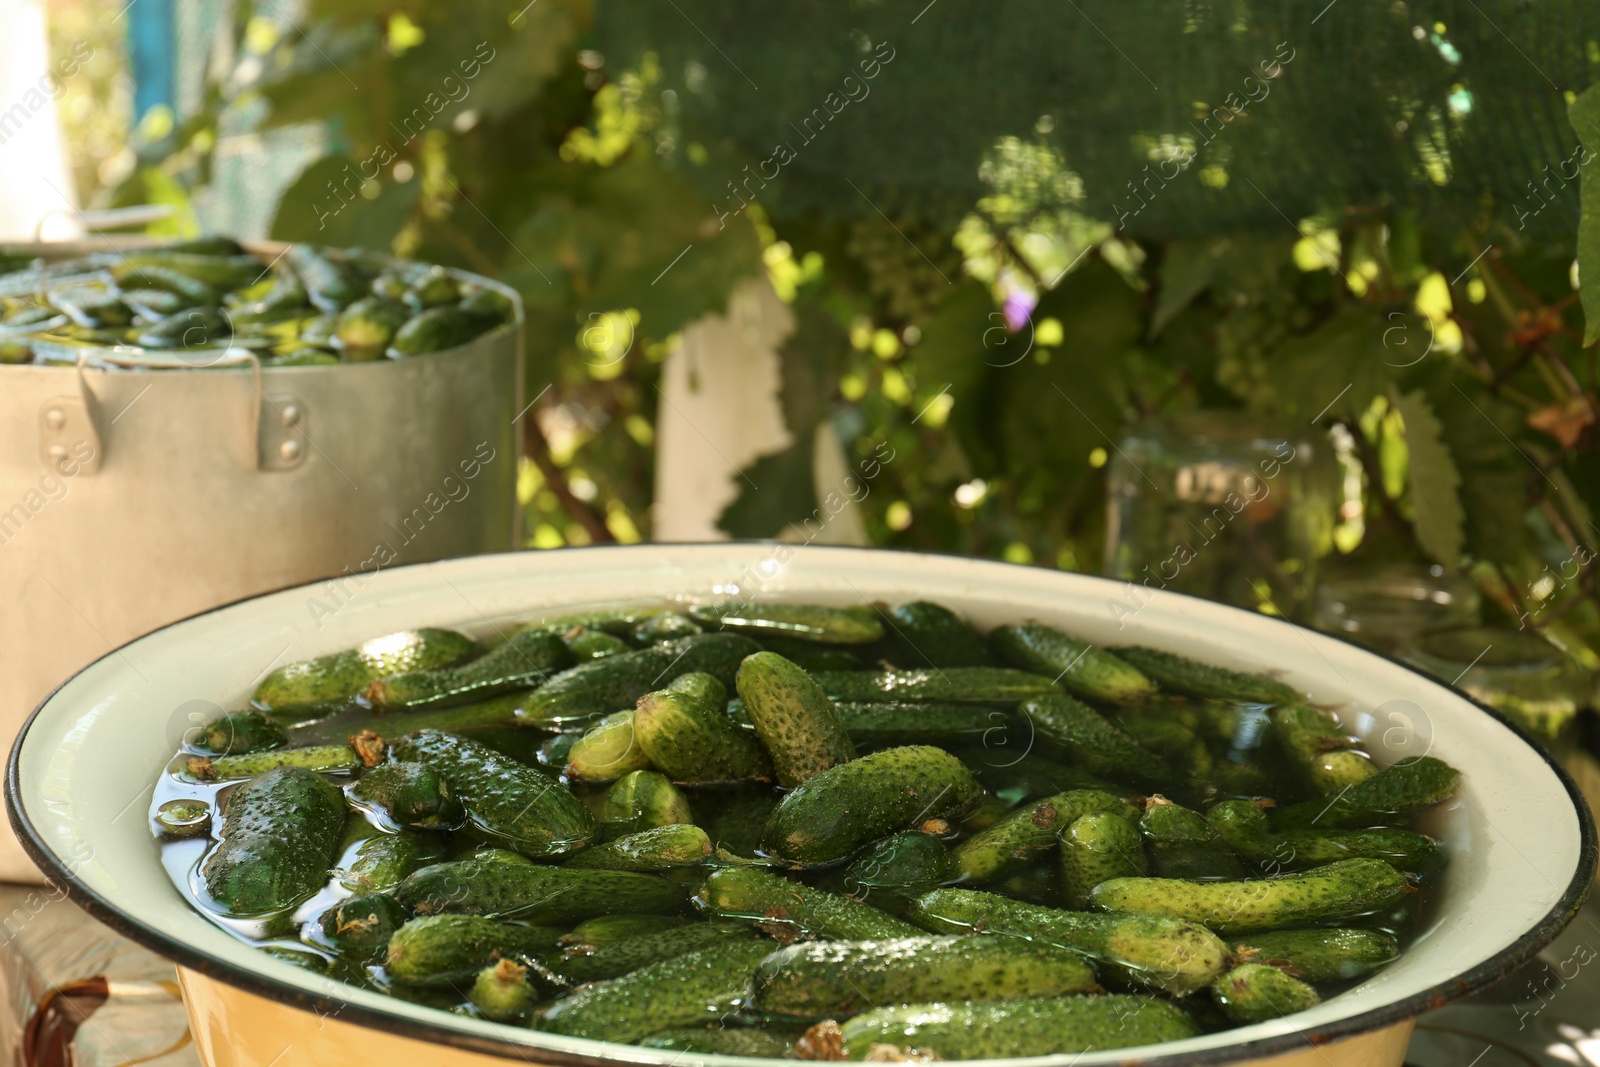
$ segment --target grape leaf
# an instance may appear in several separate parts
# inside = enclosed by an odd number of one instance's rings
[[[849,335],[843,326],[815,300],[802,298],[794,307],[797,321],[795,329],[780,350],[781,400],[785,423],[797,440],[808,436],[821,418],[835,392],[845,357],[850,351]]]
[[[717,521],[717,526],[735,538],[765,538],[774,536],[792,523],[800,523],[815,515],[818,505],[814,483],[814,442],[812,433],[798,434],[795,444],[784,450],[762,456],[744,472],[739,496],[723,510]]]
[[[1462,478],[1442,437],[1442,426],[1421,390],[1401,395],[1395,403],[1404,423],[1410,463],[1410,493],[1414,527],[1421,547],[1441,563],[1451,567],[1457,563],[1464,547],[1464,513],[1458,493]]]
[[[1580,296],[1585,318],[1583,345],[1588,346],[1600,339],[1600,169],[1588,165],[1581,171],[1580,188],[1580,218],[1577,234],[1577,252]],[[1600,151],[1600,83],[1587,89],[1570,105],[1568,113],[1569,121],[1592,160]]]
[[[1459,470],[1470,473],[1458,488],[1466,516],[1466,544],[1472,555],[1504,564],[1514,564],[1528,549],[1528,529],[1523,521],[1530,480],[1536,478],[1527,458],[1515,446],[1510,435],[1519,433],[1521,410],[1493,396],[1473,378],[1451,372],[1441,362],[1423,386],[1441,423],[1441,436]]]
[[[378,195],[370,200],[360,193],[361,173],[357,162],[339,154],[315,161],[284,191],[269,231],[273,239],[310,242],[334,246],[361,246],[385,251],[406,221],[420,191],[421,181],[401,183],[390,180],[381,182]]]
[[[1173,241],[1166,247],[1156,305],[1147,335],[1152,338],[1158,335],[1168,322],[1210,284],[1215,273],[1219,256],[1227,246],[1227,241]]]

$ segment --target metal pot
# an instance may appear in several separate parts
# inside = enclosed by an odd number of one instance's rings
[[[0,591],[8,608],[0,617],[0,731],[8,743],[31,710],[74,671],[139,635],[211,607],[274,589],[327,578],[303,597],[307,619],[323,626],[387,566],[514,547],[521,303],[514,322],[459,348],[411,360],[265,369],[247,351],[234,350],[202,367],[171,363],[159,370],[137,355],[96,356],[111,367],[12,366],[0,368]],[[40,876],[10,833],[0,834],[0,880],[34,880]],[[513,297],[516,293],[484,278],[461,275]],[[270,257],[275,245],[253,249]]]
[[[1462,771],[1460,796],[1429,814],[1425,829],[1445,842],[1451,857],[1428,917],[1401,958],[1309,1011],[1161,1046],[1029,1059],[1033,1067],[1086,1067],[1137,1062],[1152,1067],[1401,1067],[1414,1017],[1479,990],[1534,957],[1572,917],[1592,882],[1596,859],[1595,827],[1572,782],[1549,756],[1500,716],[1420,673],[1350,644],[1262,615],[1173,593],[1156,591],[1134,618],[1107,608],[1121,586],[1107,579],[987,561],[904,552],[753,543],[612,546],[482,557],[388,571],[320,630],[303,612],[308,590],[288,590],[206,613],[147,636],[80,672],[39,709],[14,748],[6,785],[9,812],[34,853],[76,902],[108,926],[178,962],[198,1051],[207,1067],[323,1067],[396,1063],[451,1067],[528,1063],[565,1067],[671,1067],[707,1057],[572,1038],[455,1015],[342,983],[261,953],[195,909],[175,887],[149,837],[152,783],[177,746],[162,734],[171,707],[193,699],[233,704],[247,696],[264,664],[291,641],[285,660],[324,654],[403,627],[462,624],[487,633],[508,623],[606,605],[664,606],[690,598],[752,597],[844,604],[929,597],[963,612],[982,628],[1030,617],[1104,645],[1145,644],[1236,669],[1277,672],[1316,702],[1346,709],[1345,721],[1381,765],[1429,752]],[[770,1060],[712,1057],[726,1067],[764,1067]],[[996,760],[1015,762],[1015,751],[994,751]]]

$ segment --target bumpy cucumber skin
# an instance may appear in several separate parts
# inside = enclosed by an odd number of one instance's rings
[[[641,696],[632,719],[635,737],[646,760],[674,780],[684,783],[747,780],[772,780],[774,771],[772,759],[755,737],[737,727],[717,706],[708,706],[695,696],[667,690]],[[708,675],[698,675],[717,685]]]
[[[982,745],[999,750],[1009,742],[1009,734],[1018,728],[1019,720],[1006,711],[972,704],[878,702],[874,703],[837,702],[834,706],[852,742],[859,747],[917,744],[960,745]],[[727,704],[726,716],[743,729],[753,729],[741,699]]]
[[[1307,869],[1350,858],[1368,857],[1382,860],[1403,871],[1422,873],[1439,869],[1448,861],[1441,843],[1410,830],[1387,828],[1364,830],[1293,830],[1277,834],[1269,833],[1267,815],[1249,801],[1227,801],[1213,807],[1208,817],[1211,826],[1233,850],[1269,873]]]
[[[345,789],[353,804],[377,813],[392,826],[401,828],[428,829],[452,828],[460,824],[464,817],[464,811],[445,779],[435,768],[423,763],[393,762],[375,767]]]
[[[1296,927],[1367,914],[1394,906],[1411,888],[1405,876],[1381,860],[1352,858],[1301,873],[1261,880],[1203,883],[1157,878],[1122,878],[1101,883],[1090,893],[1091,904],[1098,909],[1186,918],[1220,932],[1249,932]]]
[[[875,843],[852,862],[845,873],[844,887],[851,896],[870,902],[874,892],[892,898],[906,899],[920,895],[957,877],[956,859],[937,836],[914,831],[889,836]]]
[[[573,922],[613,912],[672,913],[682,909],[687,891],[681,886],[653,875],[607,870],[588,870],[478,859],[446,862],[426,867],[410,875],[394,891],[395,898],[419,915],[462,914],[545,923]]]
[[[763,833],[763,848],[775,857],[800,864],[827,864],[843,858],[875,839],[931,820],[957,818],[980,800],[983,790],[962,763],[945,751],[929,746],[908,746],[884,750],[823,771],[786,795],[770,816]]]
[[[565,642],[556,634],[539,631],[525,631],[513,635],[504,643],[472,661],[455,667],[394,673],[374,681],[364,691],[365,698],[375,707],[387,709],[406,709],[478,700],[509,691],[536,686],[573,663],[573,656]]]
[[[942,605],[928,601],[914,601],[897,606],[889,612],[891,639],[900,649],[904,667],[935,668],[993,666],[995,662],[982,635],[957,613]]]
[[[1113,653],[1164,688],[1198,697],[1230,701],[1278,704],[1303,700],[1304,696],[1288,685],[1264,675],[1235,671],[1206,664],[1171,653],[1139,646],[1114,648]]]
[[[641,831],[583,850],[566,862],[570,868],[634,871],[656,871],[701,864],[712,854],[713,848],[705,830],[692,824],[674,824]]]
[[[1141,818],[1140,823],[1153,873],[1161,877],[1201,880],[1240,880],[1249,876],[1246,868],[1199,813],[1177,804],[1151,804]]]
[[[683,956],[716,945],[739,941],[751,941],[759,937],[755,930],[744,924],[713,922],[681,923],[676,927],[613,942],[600,946],[569,946],[561,955],[547,958],[547,964],[553,972],[575,984],[616,978],[657,962]],[[767,942],[769,952],[773,946]]]
[[[357,892],[385,891],[393,888],[415,871],[444,859],[444,844],[432,835],[407,832],[378,834],[361,841],[353,859],[339,874],[341,884]]]
[[[774,1032],[768,1029],[742,1028],[725,1029],[701,1027],[669,1030],[654,1034],[637,1042],[640,1047],[706,1054],[776,1058],[788,1057],[794,1045],[793,1035]]]
[[[997,627],[990,635],[990,645],[1002,659],[1016,666],[1057,680],[1067,689],[1088,697],[1116,702],[1135,702],[1153,695],[1158,687],[1153,681],[1114,654],[1042,624],[1030,623]]]
[[[361,765],[361,758],[347,745],[324,745],[295,748],[268,749],[217,757],[189,760],[189,772],[204,780],[229,780],[255,777],[274,769],[291,768],[317,772],[337,772],[348,771]]]
[[[1309,982],[1345,981],[1363,976],[1398,958],[1401,949],[1398,939],[1386,932],[1354,928],[1321,928],[1262,933],[1230,941],[1230,945],[1239,961],[1270,965]]]
[[[902,702],[972,703],[991,705],[1007,705],[1058,690],[1050,678],[1026,671],[995,667],[968,667],[937,670],[855,671],[816,671],[812,677],[834,701],[865,703]]]
[[[339,842],[346,814],[340,791],[317,774],[296,768],[283,768],[267,772],[239,786],[226,801],[220,839],[207,856],[202,869],[207,892],[224,909],[238,915],[256,915],[279,911],[304,901],[324,885]]]
[[[388,345],[397,330],[410,315],[410,309],[401,302],[377,296],[368,296],[355,301],[340,313],[334,334],[346,349],[367,349],[380,351]]]
[[[572,793],[548,774],[511,759],[475,741],[439,731],[422,730],[393,742],[392,753],[401,760],[423,762],[439,772],[463,805],[471,828],[485,839],[534,857],[565,855],[588,842],[598,831],[595,818]]]
[[[797,664],[808,672],[829,671],[853,671],[865,669],[867,665],[863,657],[869,650],[864,646],[854,646],[859,652],[848,646],[825,645],[763,633],[760,638],[760,644],[764,650],[773,652]]]
[[[840,940],[876,940],[916,936],[921,932],[918,928],[877,909],[842,896],[803,885],[774,874],[746,867],[730,867],[713,872],[693,898],[695,905],[708,914],[728,918],[740,918],[795,927],[808,936]]]
[[[1151,915],[1107,915],[1067,911],[1030,904],[992,893],[959,889],[937,889],[912,902],[906,917],[929,932],[947,934],[976,933],[1015,937],[1069,949],[1106,963],[1123,981],[1181,996],[1206,987],[1226,970],[1232,959],[1226,944],[1206,927],[1187,920]]]
[[[341,901],[321,914],[318,924],[323,938],[340,951],[361,958],[368,958],[383,952],[393,934],[407,919],[405,911],[391,896],[379,893],[353,896]]]
[[[888,1045],[903,1052],[913,1050],[945,1060],[991,1059],[1077,1053],[1149,1045],[1196,1036],[1201,1030],[1180,1008],[1160,1000],[1124,995],[1048,998],[962,1004],[930,1004],[880,1008],[855,1017],[840,1026],[844,1059],[863,1061],[876,1046]]]
[[[585,630],[579,633],[563,637],[576,662],[584,662],[627,652],[631,647],[619,637],[597,630]]]
[[[1141,876],[1149,872],[1140,834],[1129,819],[1113,813],[1097,812],[1082,816],[1061,832],[1060,839],[1060,864],[1064,904],[1070,909],[1083,909],[1087,904],[1090,890],[1098,883],[1118,877]]]
[[[508,959],[486,967],[479,971],[468,993],[468,999],[483,1017],[496,1021],[511,1022],[524,1018],[534,1001],[534,991],[527,979],[527,967]]]
[[[256,708],[271,713],[303,713],[340,707],[380,677],[406,671],[450,667],[478,653],[478,644],[466,635],[450,630],[426,628],[392,634],[370,640],[357,648],[287,665],[270,673],[257,687],[251,701]]]
[[[562,945],[594,948],[615,942],[684,926],[686,922],[682,917],[644,914],[617,914],[598,916],[580,923],[569,933],[561,936]]]
[[[1039,735],[1067,748],[1081,764],[1095,773],[1136,782],[1171,782],[1176,776],[1164,761],[1087,705],[1063,693],[1058,692],[1025,700],[1019,710],[1033,725]]]
[[[385,968],[391,981],[413,985],[453,984],[474,975],[483,967],[502,959],[530,958],[555,950],[558,935],[552,930],[498,922],[484,917],[451,914],[415,918],[406,923],[390,937],[385,956]]]
[[[222,756],[250,752],[283,744],[287,737],[282,727],[257,711],[227,713],[213,720],[200,730],[195,747],[207,755]]]
[[[762,829],[779,801],[779,797],[772,789],[756,787],[722,793],[702,821],[715,846],[744,857],[753,857],[759,852]]]
[[[621,977],[584,986],[552,1004],[535,1023],[546,1032],[613,1042],[634,1042],[657,1031],[711,1022],[741,1007],[747,998],[750,975],[772,947],[766,941],[733,941],[653,964]]]
[[[768,651],[749,656],[739,667],[735,686],[761,743],[771,755],[778,783],[791,788],[830,768],[854,759],[857,753],[831,700],[808,674],[792,662]]]
[[[601,840],[608,840],[657,827],[695,822],[687,798],[660,772],[641,770],[625,775],[607,790],[600,804]]]
[[[423,729],[433,729],[448,732],[461,732],[517,724],[513,710],[526,694],[514,693],[458,706],[396,711],[373,717],[370,724],[386,737],[397,737]],[[297,726],[289,733],[293,744],[317,744],[344,739],[350,733],[350,724],[338,716],[325,720],[317,720]]]
[[[794,944],[767,957],[757,970],[751,986],[757,1011],[794,1020],[841,1018],[884,1005],[941,1002],[1003,1000],[1066,995],[1096,989],[1094,971],[1078,954],[1053,946],[1033,944],[1017,939],[952,936],[924,936],[886,941],[832,941]]]
[[[1334,828],[1369,826],[1393,821],[1395,816],[1434,805],[1454,796],[1460,772],[1437,758],[1425,756],[1406,760],[1377,772],[1331,801],[1310,801],[1280,809],[1272,817],[1273,826],[1292,828],[1311,826]]]
[[[719,628],[747,633],[759,637],[773,635],[822,644],[862,645],[879,640],[884,632],[876,611],[869,606],[842,609],[817,605],[760,603],[754,604],[726,603],[695,604],[689,608],[689,616],[708,628]]]
[[[701,706],[719,712],[726,708],[728,701],[728,688],[715,676],[702,672],[692,672],[677,677],[665,686],[666,690],[677,694],[681,694],[698,702]]]
[[[1321,1002],[1320,996],[1313,987],[1278,969],[1263,964],[1247,963],[1235,968],[1220,978],[1212,987],[1214,1000],[1229,1020],[1238,1025],[1247,1025],[1271,1020],[1316,1006]]]
[[[554,677],[520,703],[515,712],[518,719],[532,724],[596,715],[633,707],[639,698],[684,674],[703,671],[730,686],[742,659],[760,650],[753,640],[738,634],[714,633],[681,639],[580,664]]]
[[[1095,811],[1113,812],[1130,818],[1135,814],[1135,808],[1120,796],[1098,790],[1068,790],[1029,804],[959,844],[954,852],[960,877],[963,881],[976,883],[992,881],[1014,872],[1056,846],[1058,832],[1080,817]]]
[[[1296,703],[1274,707],[1269,713],[1270,731],[1286,757],[1292,761],[1303,778],[1319,793],[1335,793],[1358,784],[1375,773],[1376,768],[1362,755],[1354,750],[1352,741],[1329,716],[1308,705]]]
[[[564,774],[570,781],[589,782],[609,782],[634,771],[648,769],[652,761],[638,742],[634,711],[619,711],[607,716],[579,738],[568,753]]]
[[[704,628],[692,619],[672,612],[664,612],[642,622],[631,631],[630,638],[636,646],[648,646],[671,640],[698,635],[704,632]]]

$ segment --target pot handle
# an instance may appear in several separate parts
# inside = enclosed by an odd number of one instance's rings
[[[76,366],[78,395],[50,397],[41,408],[39,421],[41,457],[47,466],[73,476],[97,472],[103,459],[104,447],[94,414],[94,399],[83,372],[92,355],[96,361],[134,369],[196,369],[196,363],[140,349],[123,352],[114,347],[80,353]],[[230,348],[203,366],[210,368],[249,364],[252,390],[260,403],[249,403],[246,415],[247,439],[255,442],[256,469],[264,471],[281,471],[298,467],[304,460],[307,449],[305,404],[291,394],[267,395],[263,388],[263,371],[259,357],[249,350]]]

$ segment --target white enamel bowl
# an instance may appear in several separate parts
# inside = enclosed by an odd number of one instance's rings
[[[446,1014],[338,984],[256,952],[193,910],[163,871],[147,820],[152,783],[175,747],[173,724],[195,700],[236,708],[268,666],[349,647],[378,634],[428,624],[472,627],[582,607],[738,595],[844,604],[926,598],[947,603],[985,626],[1032,617],[1107,645],[1140,643],[1247,670],[1277,672],[1321,703],[1341,707],[1381,763],[1429,751],[1463,771],[1461,794],[1429,826],[1448,842],[1451,859],[1432,920],[1403,958],[1354,989],[1293,1017],[1161,1046],[1042,1058],[1040,1064],[1271,1064],[1277,1067],[1399,1066],[1414,1017],[1483,987],[1534,956],[1572,917],[1588,888],[1597,857],[1593,826],[1572,782],[1514,728],[1454,690],[1353,645],[1256,614],[1180,595],[1142,592],[1099,578],[969,559],[884,551],[744,544],[613,547],[489,556],[393,569],[331,587],[306,586],[244,601],[166,627],[104,657],[61,686],[34,714],[12,753],[6,787],[11,820],[36,861],[74,900],[110,926],[179,963],[198,1045],[210,1067],[351,1067],[355,1064],[502,1065],[508,1060],[552,1064],[681,1064],[701,1058],[537,1033]]]

